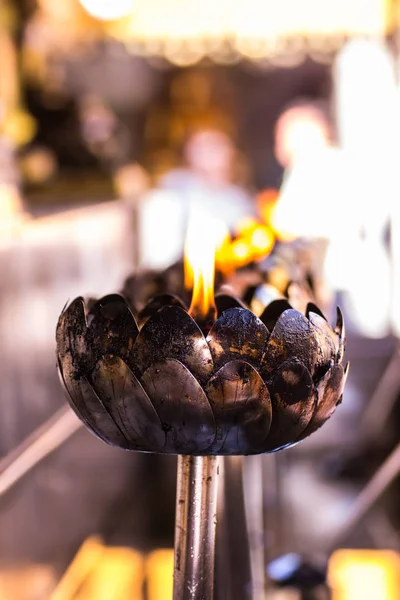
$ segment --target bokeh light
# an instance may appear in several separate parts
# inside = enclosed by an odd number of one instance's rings
[[[100,20],[109,21],[116,20],[129,15],[132,10],[134,5],[132,0],[79,0],[84,9],[92,16]]]

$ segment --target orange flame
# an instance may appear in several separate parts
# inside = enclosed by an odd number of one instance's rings
[[[217,267],[225,276],[229,276],[237,269],[251,262],[263,259],[270,253],[274,243],[274,236],[271,230],[251,217],[247,217],[238,223],[236,230],[237,236],[233,241],[228,237],[219,247],[216,254],[216,261]]]
[[[196,208],[191,211],[186,237],[184,261],[185,285],[186,289],[193,288],[192,297],[189,314],[196,320],[202,323],[216,319],[216,311],[214,296],[215,251],[222,244],[227,235],[226,228],[222,222],[216,220],[200,209]]]

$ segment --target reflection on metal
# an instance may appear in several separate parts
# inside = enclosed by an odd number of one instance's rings
[[[387,489],[400,474],[400,442],[375,474],[360,494],[350,509],[348,516],[339,528],[333,540],[331,540],[330,547],[332,550],[342,546],[354,530]]]
[[[217,513],[217,496],[220,457],[206,457],[178,456],[178,470],[176,508],[175,539],[174,592],[174,600],[213,600],[214,576],[215,537]]]
[[[69,407],[62,407],[55,415],[44,424],[36,430],[23,442],[7,456],[0,461],[0,497],[4,494],[43,459],[54,451],[74,434],[77,430],[81,428],[81,423],[76,417]]]
[[[250,538],[251,556],[251,573],[242,584],[242,593],[250,583],[254,600],[261,599],[264,591],[264,573],[261,459],[250,460],[243,473],[243,456],[277,451],[297,443],[321,427],[330,417],[341,400],[348,369],[342,366],[346,332],[339,308],[335,329],[331,328],[320,310],[312,303],[307,304],[305,315],[296,310],[285,300],[272,301],[258,317],[234,297],[214,296],[214,256],[206,251],[202,234],[198,251],[208,258],[208,268],[193,269],[193,296],[189,311],[179,298],[166,294],[156,297],[138,312],[122,295],[112,294],[98,300],[77,298],[63,310],[58,322],[56,335],[59,372],[72,408],[90,431],[111,445],[130,450],[178,455],[174,581],[174,600],[213,600],[218,467],[221,456],[227,456],[226,465],[236,465],[236,490],[246,504],[241,520]],[[249,489],[248,498],[244,492],[244,483]]]
[[[304,316],[284,300],[272,301],[258,318],[233,297],[225,311],[226,295],[221,306],[218,296],[214,299],[219,316],[213,323],[197,323],[188,313],[183,303],[170,295],[160,296],[137,314],[140,330],[133,315],[134,310],[121,295],[114,294],[86,304],[82,298],[75,299],[60,315],[57,330],[57,345],[59,370],[72,407],[90,430],[109,444],[132,450],[191,455],[246,455],[276,451],[299,442],[321,427],[330,417],[341,400],[347,372],[342,366],[345,338],[343,319],[339,309],[335,331],[331,328],[317,307],[310,302]]]

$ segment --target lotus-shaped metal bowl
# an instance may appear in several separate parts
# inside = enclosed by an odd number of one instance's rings
[[[334,331],[315,305],[309,304],[305,315],[293,309],[286,300],[274,300],[258,318],[237,299],[227,296],[216,296],[218,317],[205,335],[178,298],[166,294],[155,298],[134,318],[133,310],[121,295],[109,295],[87,305],[82,298],[75,299],[61,314],[57,328],[57,347],[59,371],[73,409],[91,431],[108,443],[125,449],[161,453],[204,455],[243,455],[272,452],[297,443],[323,425],[340,402],[348,368],[342,366],[345,339],[342,315],[339,308],[337,323]]]

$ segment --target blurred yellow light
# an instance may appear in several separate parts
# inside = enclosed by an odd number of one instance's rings
[[[93,570],[100,561],[105,549],[103,542],[99,537],[93,536],[85,541],[79,550],[74,559],[61,579],[56,589],[53,593],[50,600],[67,600],[73,597]]]
[[[142,554],[130,548],[120,547],[106,547],[98,537],[87,538],[80,549],[52,595],[50,600],[125,600],[128,596],[130,600],[143,600],[142,590],[144,579],[144,560]]]
[[[232,243],[232,253],[235,258],[240,259],[245,259],[247,258],[249,253],[248,250],[248,244],[241,240],[239,240]]]
[[[45,4],[47,14],[57,21],[71,23],[61,38],[79,29],[82,17],[71,19],[74,7],[82,6],[91,17],[103,22],[94,24],[105,33],[123,41],[131,48],[139,48],[140,53],[164,57],[176,65],[183,66],[194,64],[205,56],[223,64],[235,63],[240,55],[256,62],[262,68],[271,64],[279,66],[292,66],[298,64],[308,53],[322,62],[341,46],[344,39],[356,36],[379,37],[392,30],[388,0],[300,0],[245,0],[174,0],[56,0],[37,0],[42,8]]]
[[[147,586],[147,594],[148,600],[170,600],[173,596],[173,573],[174,553],[172,549],[161,549],[152,552],[148,557],[146,566]]]
[[[332,556],[329,562],[328,573],[329,584],[332,590],[332,600],[400,600],[400,556],[397,552],[387,551],[359,550],[338,550]]]
[[[244,236],[252,233],[255,228],[258,224],[258,222],[255,218],[251,216],[247,216],[240,219],[235,228],[235,232],[237,236]]]
[[[253,247],[256,251],[268,253],[271,249],[273,245],[274,241],[274,237],[271,231],[267,227],[263,226],[258,226],[253,232],[251,238],[251,243]]]
[[[104,21],[110,21],[122,18],[130,14],[133,8],[133,0],[79,0],[82,6],[91,16]]]

